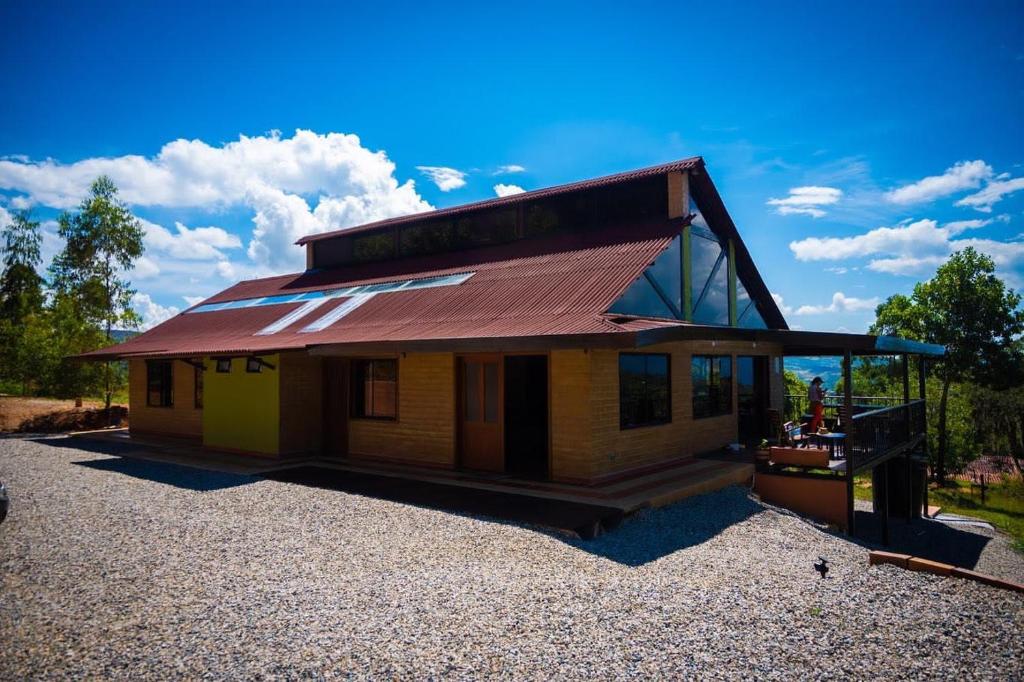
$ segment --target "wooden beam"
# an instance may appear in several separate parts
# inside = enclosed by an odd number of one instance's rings
[[[689,202],[688,175],[680,171],[675,171],[667,173],[668,197],[668,216],[670,219],[684,217],[689,215]]]

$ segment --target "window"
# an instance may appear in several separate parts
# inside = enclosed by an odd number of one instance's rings
[[[154,407],[173,407],[173,361],[165,360],[148,360],[147,365],[147,406]]]
[[[374,360],[355,360],[352,364],[352,417],[394,419],[397,415],[397,359],[376,359]]]
[[[668,354],[640,354],[622,353],[619,357],[620,419],[620,428],[624,429],[671,422],[670,385],[670,359]]]
[[[628,315],[674,319],[682,319],[682,280],[681,257],[681,237],[676,237],[669,246],[622,295],[608,311]]]
[[[395,232],[386,232],[384,233],[370,234],[363,236],[355,237],[353,241],[353,261],[358,262],[368,262],[393,258],[395,253]]]
[[[693,321],[700,324],[729,325],[729,280],[728,251],[711,232],[692,226],[691,231],[691,261],[693,309]]]
[[[231,358],[217,358],[216,361],[216,372],[221,373],[230,373],[231,369]]]
[[[194,366],[194,407],[197,409],[203,409],[203,387],[204,367],[201,359],[194,361],[201,364]]]
[[[251,357],[246,359],[246,373],[261,373],[263,364],[258,358],[253,358]]]
[[[694,419],[730,414],[732,410],[732,356],[702,356],[694,355],[691,362],[693,413]]]

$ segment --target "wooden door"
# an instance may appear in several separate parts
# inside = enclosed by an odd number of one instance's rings
[[[500,472],[504,471],[502,386],[503,378],[501,359],[499,355],[481,355],[465,355],[459,358],[459,438],[462,467],[470,469]]]
[[[346,457],[348,453],[349,389],[349,369],[350,363],[347,358],[325,357],[323,365],[323,451],[326,456]]]

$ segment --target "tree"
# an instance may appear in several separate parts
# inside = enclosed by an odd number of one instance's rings
[[[134,291],[123,274],[131,269],[143,251],[143,231],[139,222],[119,199],[116,186],[108,177],[102,176],[93,182],[89,195],[82,202],[77,213],[64,213],[58,218],[60,236],[66,240],[65,248],[55,259],[50,269],[58,305],[63,298],[75,302],[75,309],[85,323],[102,329],[107,343],[113,343],[111,332],[115,325],[135,328],[140,320],[130,305]],[[105,368],[105,403],[108,410],[111,402],[113,374],[108,362]]]
[[[36,271],[41,261],[41,245],[40,224],[32,219],[29,210],[15,212],[12,222],[3,227],[1,248],[3,269],[0,275],[0,364],[6,377],[18,381],[23,393],[27,392],[29,378],[33,375],[26,372],[23,364],[19,362],[19,356],[23,353],[26,340],[25,323],[28,318],[41,310],[44,302],[43,289],[44,281]]]
[[[891,297],[876,309],[876,319],[870,333],[897,335],[946,346],[946,353],[935,369],[941,385],[937,419],[938,435],[935,457],[935,475],[941,483],[945,481],[949,435],[947,426],[950,388],[954,383],[968,381],[993,388],[1005,388],[1023,382],[1024,363],[1016,338],[1024,332],[1024,311],[1020,310],[1021,297],[1003,283],[994,273],[995,267],[991,258],[970,247],[954,254],[937,271],[931,280],[916,285],[910,297],[898,295]]]
[[[787,398],[785,402],[786,412],[785,417],[787,421],[795,421],[800,419],[802,401],[807,395],[808,388],[806,383],[794,372],[790,370],[784,370],[783,376],[784,384],[784,394],[787,396],[797,396],[796,400],[792,401]]]

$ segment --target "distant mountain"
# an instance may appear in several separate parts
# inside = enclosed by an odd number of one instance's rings
[[[134,330],[123,330],[113,329],[111,332],[111,336],[116,343],[121,343],[130,339],[140,334],[141,332]]]
[[[835,390],[837,384],[842,375],[842,359],[838,357],[815,357],[811,356],[799,357],[791,357],[787,356],[784,360],[784,368],[794,372],[804,381],[809,383],[814,377],[819,376],[823,379],[823,385],[828,390]]]

